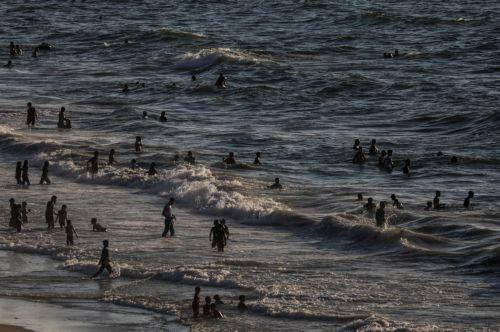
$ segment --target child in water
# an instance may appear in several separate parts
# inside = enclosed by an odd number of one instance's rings
[[[203,315],[206,316],[211,316],[211,300],[210,296],[206,296],[205,299],[205,303],[203,307]]]
[[[76,235],[77,239],[78,237],[76,231],[72,225],[72,224],[71,220],[67,220],[67,224],[65,228],[66,236],[66,242],[68,246],[71,245],[75,244],[74,243],[73,235]]]
[[[59,224],[61,229],[66,225],[67,217],[67,207],[66,205],[62,205],[61,210],[60,209],[57,213],[56,222],[59,221]]]
[[[92,227],[93,227],[92,231],[97,232],[106,232],[106,228],[102,226],[98,223],[96,218],[92,218],[91,221]]]

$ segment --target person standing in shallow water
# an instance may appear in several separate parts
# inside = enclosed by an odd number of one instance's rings
[[[29,169],[28,160],[25,160],[22,169],[22,185],[26,185],[29,186],[30,184],[28,173]]]
[[[198,318],[199,317],[200,309],[200,296],[201,288],[197,286],[196,288],[195,286],[195,293],[192,304],[193,316],[194,318]]]
[[[38,120],[38,116],[36,111],[31,102],[28,102],[27,105],[28,109],[27,110],[27,123],[28,127],[34,127],[35,125],[36,120]]]
[[[108,248],[109,244],[108,240],[104,240],[103,243],[103,248],[101,253],[101,257],[98,263],[99,267],[98,271],[90,278],[94,278],[100,275],[104,270],[105,269],[107,269],[110,275],[113,274],[113,270],[110,264],[110,261]]]
[[[171,197],[168,202],[165,206],[163,210],[162,214],[165,218],[164,222],[165,224],[164,230],[162,234],[162,237],[166,237],[169,232],[170,232],[170,236],[174,236],[175,235],[174,224],[174,220],[176,220],[175,214],[174,216],[172,212],[172,207],[175,201],[176,200],[172,197]]]
[[[108,165],[112,165],[115,164],[115,158],[114,160],[115,150],[113,149],[111,149],[109,153]]]
[[[50,185],[51,183],[51,182],[48,176],[49,166],[49,161],[45,161],[43,166],[42,169],[42,173],[40,183],[41,185],[45,183]]]
[[[474,196],[474,192],[469,190],[468,195],[465,199],[463,205],[466,209],[469,209],[471,206],[471,200]]]
[[[137,153],[142,152],[143,149],[142,140],[141,136],[137,136],[136,138],[135,145],[134,143],[135,150]]]
[[[376,212],[375,219],[376,217],[376,226],[380,228],[384,228],[386,223],[385,214],[385,209],[384,211],[385,206],[385,202],[383,200],[381,203],[380,201],[379,207]]]
[[[45,214],[46,222],[48,225],[48,230],[54,229],[54,223],[55,225],[54,216],[54,209],[57,198],[56,196],[52,196],[50,201],[47,202],[47,204]]]
[[[18,185],[22,185],[22,162],[20,161],[19,160],[16,164],[15,178],[17,182]]]
[[[66,236],[66,242],[68,246],[73,245],[74,243],[74,239],[73,235],[75,235],[78,239],[78,235],[73,225],[72,224],[71,220],[67,220],[67,224],[65,228]]]
[[[99,152],[97,151],[95,151],[93,157],[87,161],[87,166],[91,174],[94,175],[98,173],[98,168],[99,168],[98,164]]]

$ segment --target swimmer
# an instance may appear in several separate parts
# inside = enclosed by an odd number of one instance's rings
[[[110,264],[110,261],[108,249],[109,244],[108,240],[104,240],[103,243],[103,248],[101,253],[101,257],[98,264],[100,266],[98,270],[91,278],[94,278],[101,274],[104,270],[105,269],[107,269],[110,275],[114,273]]]
[[[445,204],[441,204],[440,201],[441,192],[440,191],[436,191],[435,194],[435,196],[433,200],[433,208],[437,210],[437,209],[441,209],[445,207]]]
[[[410,169],[411,163],[410,159],[406,159],[405,161],[405,165],[403,169],[403,174],[408,175],[410,175]]]
[[[22,185],[26,185],[29,186],[30,184],[28,173],[29,169],[28,160],[25,160],[23,164],[22,171]]]
[[[128,93],[130,91],[128,85],[129,84],[124,84],[122,88],[122,92],[124,93]]]
[[[19,161],[16,163],[15,178],[16,180],[18,185],[22,185],[22,163],[23,162]]]
[[[474,192],[473,191],[469,191],[467,196],[464,201],[463,206],[468,209],[471,207],[471,200],[474,196]]]
[[[210,296],[206,296],[205,299],[205,303],[203,307],[203,315],[206,316],[211,316],[211,300]]]
[[[235,158],[234,157],[234,153],[232,152],[230,152],[228,156],[229,157],[224,158],[223,161],[224,163],[228,165],[232,165],[236,164]]]
[[[428,211],[432,209],[433,203],[432,201],[427,201],[427,204],[425,210]]]
[[[369,150],[369,154],[372,155],[377,155],[379,151],[379,149],[376,143],[376,141],[377,140],[373,139],[372,138]]]
[[[20,45],[16,45],[15,47],[15,51],[16,55],[22,55],[23,52],[21,48],[20,49]]]
[[[180,159],[180,158],[179,154],[176,153],[174,156],[173,161],[176,165],[179,161]]]
[[[94,232],[106,232],[106,228],[101,225],[98,223],[96,218],[92,218],[91,220],[92,230]]]
[[[108,161],[108,165],[112,165],[115,164],[115,158],[114,160],[115,150],[113,149],[111,149],[109,153]]]
[[[74,244],[74,240],[73,235],[75,235],[78,239],[78,235],[75,229],[72,224],[71,220],[67,220],[67,224],[65,228],[66,236],[66,242],[68,246],[72,245]]]
[[[27,105],[28,109],[27,110],[27,123],[28,127],[32,126],[33,127],[35,126],[35,122],[38,118],[37,112],[36,111],[31,102],[28,102]]]
[[[197,77],[193,74],[191,77],[191,79],[193,82],[197,80]]]
[[[363,150],[361,146],[359,146],[354,156],[352,161],[353,163],[357,163],[361,164],[365,162],[367,160],[365,154],[364,156]]]
[[[393,207],[394,205],[394,203],[397,199],[395,194],[391,194],[391,196],[390,197],[393,203]]]
[[[45,183],[49,185],[51,184],[51,182],[48,176],[49,168],[49,161],[45,161],[42,168],[42,173],[41,177],[40,182],[41,185]]]
[[[384,150],[382,150],[380,155],[378,159],[378,166],[381,167],[384,165],[384,161],[386,156],[387,156],[387,152]]]
[[[280,180],[279,178],[275,178],[275,180],[273,184],[268,187],[270,189],[279,189],[279,190],[283,189],[282,185],[280,184]]]
[[[394,164],[392,158],[393,151],[392,150],[388,150],[387,152],[387,156],[384,159],[384,168],[389,172],[391,172],[394,166]]]
[[[194,318],[198,318],[199,317],[200,307],[200,296],[201,288],[197,286],[196,288],[195,286],[195,294],[192,303],[193,316]]]
[[[367,199],[367,203],[364,206],[364,207],[367,211],[371,213],[375,208],[376,206],[374,202],[373,203],[373,199],[374,198],[370,197]]]
[[[134,170],[139,167],[138,166],[136,159],[132,159],[131,162],[130,168],[133,170]]]
[[[357,196],[357,200],[359,201],[363,201],[363,195],[360,193],[358,193]]]
[[[57,200],[57,196],[52,196],[50,200],[50,201],[47,202],[45,214],[46,223],[48,224],[48,230],[54,229],[54,222],[55,224],[54,217],[54,210],[55,204]]]
[[[166,112],[164,111],[162,111],[160,116],[159,121],[162,122],[162,123],[167,122]]]
[[[99,153],[100,152],[96,151],[94,152],[94,156],[87,161],[87,167],[91,174],[94,175],[98,173],[99,167],[98,163]]]
[[[396,49],[394,52],[393,57],[399,57],[399,55],[400,55],[398,50]]]
[[[13,66],[13,65],[11,60],[8,60],[7,64],[3,66],[6,68],[12,68]]]
[[[12,53],[16,52],[15,51],[15,46],[14,42],[11,41],[9,47],[9,52],[12,56]]]
[[[256,155],[255,159],[254,160],[254,165],[261,165],[261,159],[260,161],[261,156],[261,152],[257,152]]]
[[[143,119],[147,119],[148,118],[148,114],[147,111],[143,111],[142,118]]]
[[[353,147],[354,150],[358,150],[356,149],[360,148],[360,141],[359,139],[355,139]]]
[[[136,139],[134,146],[135,148],[135,150],[138,154],[138,152],[142,152],[143,149],[142,140],[141,136],[137,136]]]
[[[226,84],[227,80],[225,76],[221,73],[217,79],[215,84],[217,87],[224,88],[226,87]]]
[[[214,303],[213,302],[210,306],[211,316],[212,317],[216,319],[223,319],[224,317],[224,315],[216,308],[216,304]]]
[[[240,295],[239,298],[239,302],[237,306],[237,307],[239,310],[243,310],[247,309],[247,307],[245,303],[245,295]]]
[[[150,165],[150,167],[147,174],[150,176],[154,176],[158,174],[156,168],[155,169],[156,165],[155,162],[152,162]]]
[[[379,207],[376,212],[376,217],[375,215],[376,221],[376,226],[384,229],[386,221],[385,216],[385,209],[384,211],[385,206],[385,202],[383,200],[381,203],[380,201]]]
[[[449,161],[453,164],[459,163],[458,162],[458,158],[456,156],[452,156],[451,160]]]
[[[195,157],[193,155],[192,151],[188,151],[187,155],[184,159],[184,162],[186,162],[191,165],[194,165],[195,163]]]
[[[66,205],[62,205],[61,210],[59,210],[56,214],[56,218],[55,222],[57,222],[58,220],[61,229],[66,225],[67,217],[67,207]]]

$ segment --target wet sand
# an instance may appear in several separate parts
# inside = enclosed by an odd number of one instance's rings
[[[32,331],[21,327],[12,325],[8,325],[0,324],[0,332],[23,332]]]

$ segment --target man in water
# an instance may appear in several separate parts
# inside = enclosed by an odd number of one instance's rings
[[[108,240],[104,240],[103,243],[103,247],[100,260],[98,264],[100,266],[98,270],[91,278],[94,278],[101,274],[104,270],[105,269],[107,269],[110,275],[114,273],[110,264],[110,261],[108,249],[109,244]]]
[[[224,158],[223,161],[224,163],[228,165],[232,165],[236,164],[235,157],[234,158],[234,153],[232,152],[230,152],[228,156],[229,157]]]
[[[363,150],[361,146],[359,146],[353,158],[353,163],[357,163],[361,164],[365,162],[367,160],[365,154],[364,156]]]
[[[384,168],[389,172],[391,172],[394,166],[394,164],[392,158],[393,151],[392,150],[388,150],[387,152],[387,156],[384,159]]]
[[[279,189],[281,190],[283,188],[281,184],[280,185],[280,180],[279,178],[275,178],[275,179],[274,183],[270,186],[267,188],[272,189]]]
[[[193,155],[192,151],[188,151],[187,155],[184,159],[184,161],[191,165],[194,165],[195,163],[195,157]]]
[[[133,170],[134,170],[139,167],[137,163],[136,159],[132,159],[131,162],[130,168]]]
[[[379,150],[378,145],[377,147],[376,141],[377,140],[373,139],[372,138],[369,150],[369,154],[372,155],[377,155]]]
[[[257,152],[256,155],[255,159],[254,160],[254,165],[261,165],[261,159],[260,161],[261,156],[261,152]]]
[[[71,220],[67,220],[67,224],[65,228],[66,236],[66,242],[68,246],[72,245],[74,244],[74,240],[73,235],[75,235],[78,239],[78,234],[77,234],[75,229],[72,224]]]
[[[471,204],[471,200],[474,196],[474,192],[469,190],[468,195],[465,199],[463,205],[465,208],[469,209]]]
[[[215,84],[216,86],[221,88],[225,88],[226,86],[227,79],[226,78],[223,74],[224,73],[220,73],[219,77],[217,79]]]
[[[437,210],[437,209],[441,209],[444,208],[444,204],[441,204],[440,201],[441,192],[440,191],[436,191],[435,194],[435,196],[433,200],[433,208]]]
[[[95,151],[93,157],[87,161],[87,167],[91,173],[93,175],[97,174],[99,169],[98,161],[99,157],[99,152],[97,151]]]
[[[385,209],[384,211],[385,206],[385,202],[383,200],[381,203],[380,201],[379,207],[376,212],[375,218],[376,220],[376,226],[384,229],[386,221],[385,216]]]
[[[137,136],[136,138],[135,145],[134,143],[135,150],[137,153],[142,152],[143,147],[142,142],[142,138],[141,136]]]
[[[27,105],[28,109],[27,110],[27,123],[28,127],[32,126],[33,127],[35,126],[35,122],[38,118],[37,112],[36,111],[31,102],[28,102]]]
[[[370,197],[367,199],[367,203],[364,206],[364,207],[367,211],[371,213],[375,208],[376,206],[374,202],[373,203],[373,199],[374,198]]]
[[[357,200],[359,201],[363,201],[363,197],[362,193],[358,193],[357,196]]]
[[[353,147],[354,150],[358,150],[356,149],[360,148],[360,141],[359,139],[355,139]]]
[[[123,93],[128,93],[129,91],[129,89],[128,84],[124,84],[122,90]]]
[[[52,183],[48,177],[49,165],[49,161],[45,161],[42,168],[42,176],[41,174],[40,184],[45,184],[43,183],[50,184]]]
[[[98,223],[96,218],[93,218],[91,219],[92,231],[97,232],[106,232],[106,228],[101,225]]]
[[[11,60],[8,60],[7,64],[3,66],[6,68],[12,68],[13,66],[13,65]]]
[[[378,159],[378,165],[379,167],[383,167],[385,158],[386,158],[387,154],[388,153],[384,150],[382,150],[380,155]]]
[[[229,234],[228,225],[227,227],[225,219],[221,219],[221,221],[220,222],[223,228],[227,241],[229,238]]]
[[[61,107],[58,117],[58,128],[66,128],[66,122],[65,111],[65,107]]]
[[[150,165],[150,167],[147,174],[150,176],[154,176],[157,175],[156,165],[155,162],[152,162]]]
[[[159,116],[159,121],[163,123],[166,122],[167,122],[166,112],[164,111],[162,111],[160,117]]]
[[[22,169],[22,185],[30,185],[29,176],[28,174],[29,170],[28,160],[25,160]]]
[[[403,174],[408,175],[410,175],[410,167],[411,163],[410,159],[406,159],[405,161],[405,165],[403,169]]]
[[[165,206],[163,210],[162,214],[165,218],[164,222],[165,224],[164,230],[162,234],[162,237],[166,237],[169,232],[170,232],[170,236],[174,236],[175,235],[174,224],[174,220],[176,220],[175,214],[174,216],[172,212],[172,207],[175,201],[176,200],[172,197],[171,197],[168,202]]]
[[[52,196],[50,200],[47,203],[46,207],[45,216],[46,222],[48,226],[48,230],[54,229],[54,222],[55,224],[54,217],[54,210],[55,204],[57,200],[57,196]]]
[[[214,220],[214,225],[211,229],[209,235],[209,240],[212,244],[213,249],[216,245],[219,253],[224,251],[224,247],[226,244],[227,239],[226,234],[224,230],[224,228],[218,220]]]

